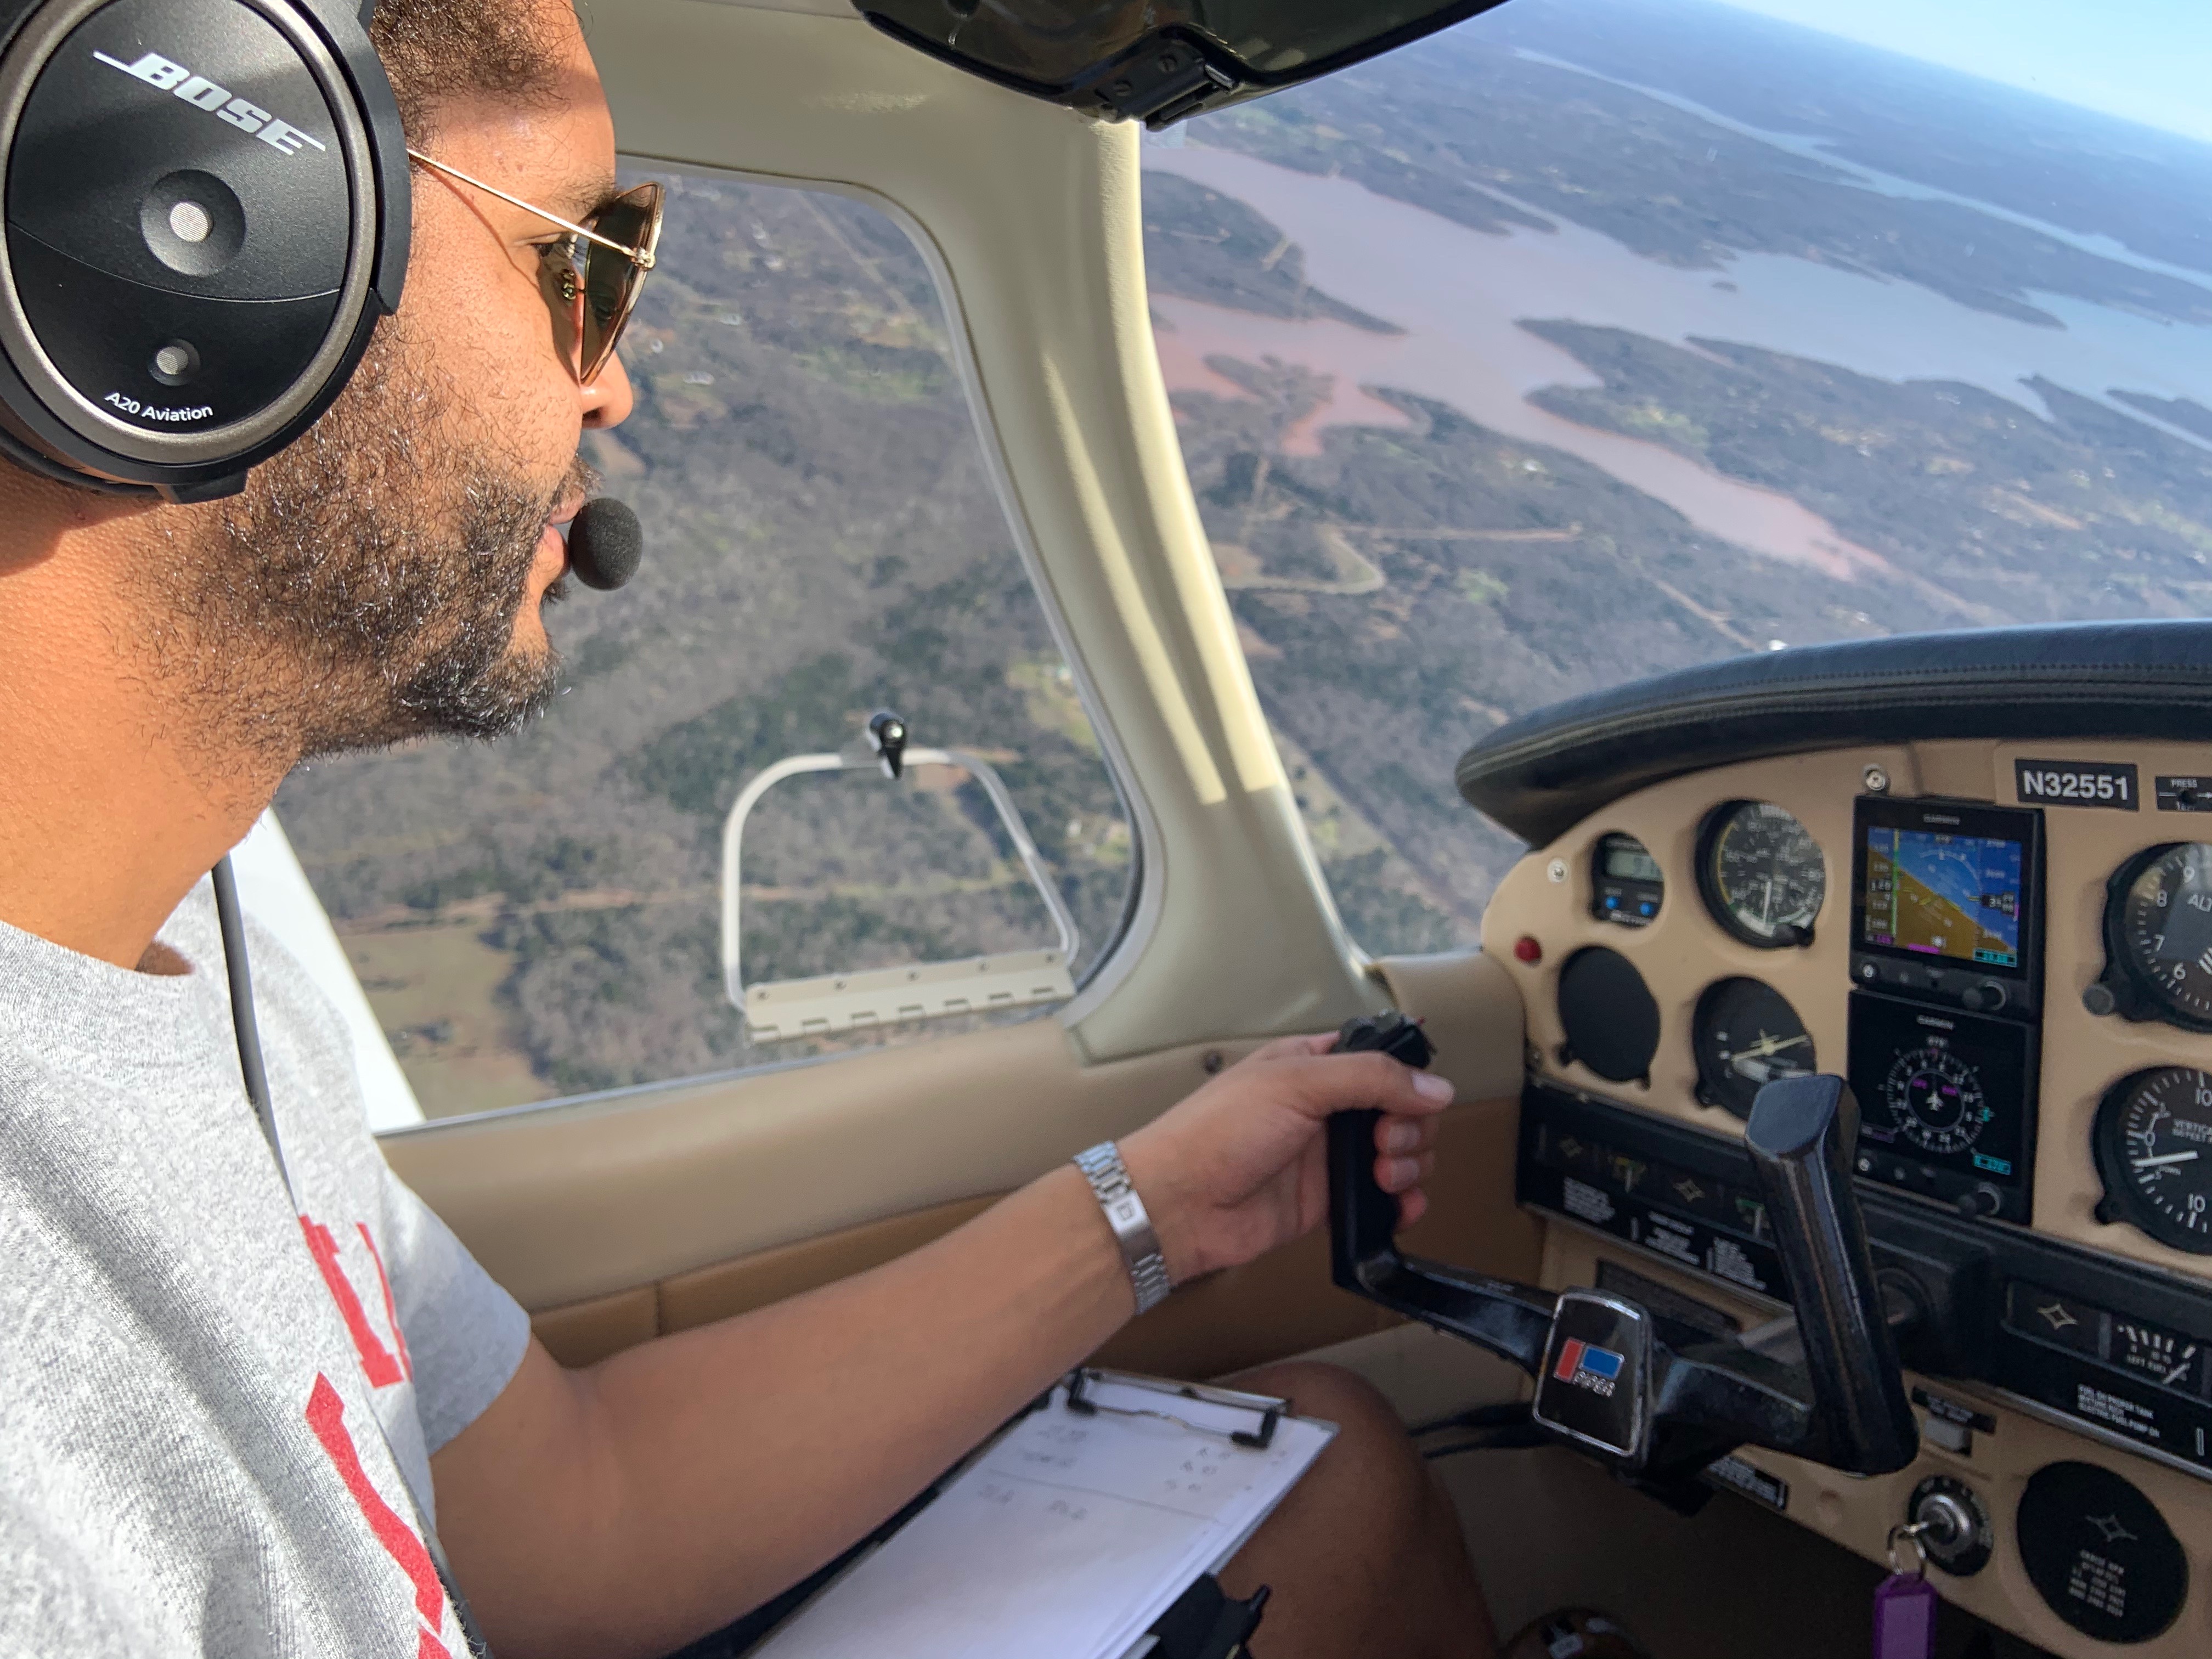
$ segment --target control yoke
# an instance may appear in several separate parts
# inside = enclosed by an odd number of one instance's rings
[[[1615,1295],[1581,1289],[1551,1293],[1401,1255],[1394,1240],[1398,1201],[1374,1182],[1376,1110],[1340,1112],[1328,1123],[1333,1278],[1339,1285],[1498,1354],[1537,1378],[1531,1413],[1535,1424],[1663,1494],[1686,1499],[1696,1473],[1740,1444],[1762,1446],[1862,1475],[1901,1469],[1917,1455],[1917,1437],[1849,1169],[1857,1130],[1856,1105],[1841,1078],[1806,1076],[1775,1079],[1760,1088],[1744,1133],[1796,1311],[1795,1330],[1763,1328],[1750,1340],[1714,1338]],[[1425,1067],[1433,1051],[1416,1024],[1395,1013],[1348,1022],[1336,1048],[1379,1050]]]

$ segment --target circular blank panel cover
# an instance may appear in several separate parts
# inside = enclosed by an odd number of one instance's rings
[[[1625,1082],[1646,1077],[1659,1042],[1659,1010],[1639,971],[1624,955],[1604,946],[1589,946],[1577,951],[1563,966],[1558,985],[1558,1008],[1570,1056],[1608,1081]]]
[[[2148,1641],[2167,1629],[2181,1612],[2188,1589],[2188,1566],[2183,1550],[2152,1501],[2119,1474],[2097,1465],[2069,1461],[2045,1466],[2029,1479],[2018,1507],[2016,1523],[2020,1552],[2030,1579],[2052,1612],[2069,1626],[2101,1641],[2119,1644]]]

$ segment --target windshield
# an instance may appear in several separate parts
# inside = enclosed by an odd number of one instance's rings
[[[1450,766],[1467,744],[1510,716],[1576,694],[1689,664],[1814,641],[1948,628],[2212,612],[2212,34],[2197,0],[2055,0],[1930,7],[1895,0],[1512,0],[1509,5],[1334,77],[1200,118],[1146,143],[1145,224],[1158,341],[1192,477],[1254,672],[1348,925],[1370,951],[1431,949],[1471,939],[1491,886],[1522,849],[1455,799]]]

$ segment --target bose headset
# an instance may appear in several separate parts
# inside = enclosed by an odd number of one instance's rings
[[[398,307],[408,259],[411,191],[404,137],[391,86],[365,32],[372,6],[320,0],[0,0],[0,179],[5,182],[5,237],[0,237],[0,453],[35,472],[96,489],[198,502],[237,492],[248,470],[295,440],[335,398],[357,366],[378,317]]]

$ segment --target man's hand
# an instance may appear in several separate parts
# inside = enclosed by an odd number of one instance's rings
[[[1375,1052],[1331,1054],[1332,1035],[1277,1040],[1226,1071],[1149,1125],[1119,1142],[1126,1167],[1154,1223],[1171,1279],[1178,1284],[1208,1272],[1243,1263],[1307,1231],[1323,1218],[1328,1204],[1324,1122],[1339,1110],[1377,1108],[1376,1178],[1385,1191],[1399,1194],[1401,1225],[1422,1215],[1427,1201],[1418,1183],[1431,1167],[1435,1118],[1453,1099],[1450,1083]]]
[[[536,1343],[492,1407],[433,1457],[440,1525],[460,1580],[500,1652],[537,1659],[644,1659],[677,1648],[794,1583],[857,1540],[1128,1320],[1133,1300],[1129,1279],[1081,1173],[1062,1163],[950,1234],[884,1266],[720,1322],[638,1345],[586,1370],[566,1372]],[[1330,1036],[1273,1042],[1121,1142],[1125,1164],[1154,1221],[1174,1279],[1246,1261],[1313,1227],[1327,1210],[1324,1120],[1337,1109],[1380,1108],[1376,1176],[1415,1219],[1432,1122],[1451,1097],[1449,1085],[1375,1052],[1329,1054]]]

